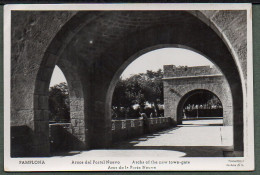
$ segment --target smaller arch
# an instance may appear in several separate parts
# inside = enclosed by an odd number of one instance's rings
[[[68,130],[68,136],[69,148],[75,150],[83,150],[87,148],[87,142],[85,130],[86,128],[86,119],[84,109],[84,103],[85,103],[82,83],[80,79],[80,77],[77,72],[77,68],[72,65],[71,64],[68,60],[64,59],[60,59],[57,63],[57,65],[61,70],[63,72],[68,84],[69,95],[70,103],[70,130]]]
[[[180,100],[177,106],[177,124],[182,124],[183,110],[185,104],[188,100],[188,99],[197,94],[199,94],[208,93],[213,95],[220,101],[222,108],[222,118],[223,116],[223,103],[220,99],[220,97],[213,92],[205,89],[194,89],[196,90],[192,90],[185,94]]]
[[[56,64],[61,70],[65,77],[67,81],[69,94],[70,104],[70,124],[65,126],[58,126],[62,131],[64,137],[66,137],[67,141],[66,145],[69,150],[82,150],[87,148],[87,142],[85,130],[85,123],[84,100],[84,96],[82,84],[77,71],[76,67],[73,67],[70,62],[64,59],[60,59]],[[41,140],[44,136],[45,144],[45,149],[43,154],[48,157],[50,154],[51,147],[49,135],[50,130],[49,121],[49,101],[48,103],[49,95],[49,86],[51,78],[54,69],[54,65],[52,68],[48,68],[49,71],[42,71],[38,74],[38,78],[36,81],[34,97],[34,104],[35,108],[34,117],[34,134],[32,140],[34,147],[34,143],[41,142]],[[40,154],[37,149],[32,153],[34,157]]]

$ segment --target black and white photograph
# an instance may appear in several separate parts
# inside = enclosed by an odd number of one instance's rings
[[[252,29],[251,4],[89,4],[75,5],[71,4],[49,5],[6,5],[4,9],[4,163],[5,171],[193,171],[254,170],[253,96]]]

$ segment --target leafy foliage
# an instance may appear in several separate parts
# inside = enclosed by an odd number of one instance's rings
[[[161,69],[157,70],[159,71],[151,71],[149,70],[145,73],[140,73],[132,76],[124,80],[120,79],[116,86],[114,91],[112,104],[113,108],[118,108],[122,107],[126,108],[130,107],[135,104],[139,104],[139,105],[142,111],[147,102],[153,105],[157,111],[158,107],[158,104],[163,104],[163,83],[162,81],[163,73]]]
[[[64,82],[61,83],[56,85],[52,87],[50,87],[49,92],[49,104],[50,116],[49,120],[51,121],[60,122],[69,122],[70,120],[70,107],[69,96],[68,87],[66,83]]]

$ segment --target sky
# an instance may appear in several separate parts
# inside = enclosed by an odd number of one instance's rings
[[[185,49],[177,48],[164,48],[162,49],[158,49],[147,53],[141,56],[131,63],[125,70],[122,74],[121,77],[124,79],[129,77],[134,74],[139,73],[145,73],[147,69],[148,70],[151,70],[156,71],[159,69],[163,69],[163,65],[187,66],[195,66],[208,65],[212,66],[214,64],[211,62],[205,57],[193,51]]]
[[[163,49],[158,49],[147,53],[142,55],[139,57],[128,66],[122,74],[121,77],[124,79],[130,77],[131,75],[140,73],[144,73],[148,70],[151,70],[156,71],[159,69],[163,69],[163,65],[189,66],[197,66],[208,65],[212,66],[214,64],[213,63],[203,56],[193,51],[185,49],[177,48],[161,48]],[[66,82],[66,80],[61,70],[56,66],[55,67],[50,84],[50,87],[56,84],[58,84],[62,82]]]
[[[67,83],[66,79],[60,68],[57,66],[55,66],[52,76],[50,84],[50,88],[51,87],[62,82],[66,82]]]

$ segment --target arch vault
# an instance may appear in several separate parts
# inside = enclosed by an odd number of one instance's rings
[[[80,101],[81,113],[74,111],[76,116],[80,116],[79,120],[83,122],[75,132],[80,133],[76,136],[84,142],[84,148],[106,148],[110,146],[112,138],[110,109],[113,91],[121,73],[137,56],[155,48],[167,45],[183,46],[199,52],[208,58],[219,68],[229,85],[232,102],[227,101],[225,115],[233,109],[234,147],[234,153],[243,153],[243,119],[245,108],[244,102],[246,95],[246,45],[246,11],[239,11],[234,10],[230,11],[87,11],[61,11],[36,11],[32,12],[24,11],[12,11],[12,22],[11,81],[11,129],[12,143],[16,143],[15,138],[21,138],[20,145],[12,144],[12,150],[25,150],[30,147],[30,153],[23,151],[14,153],[13,156],[45,156],[49,154],[48,123],[47,119],[48,101],[47,92],[51,75],[56,64],[60,67],[64,67],[64,73],[78,78],[71,83],[71,88],[83,90],[75,101]],[[219,95],[220,99],[225,98],[219,91],[211,86],[209,90]],[[192,89],[183,87],[181,93],[186,93]],[[31,135],[30,139],[22,141],[28,133]],[[196,88],[205,89],[202,85],[197,84]],[[173,117],[177,112],[171,111]],[[19,130],[22,125],[26,128]]]

